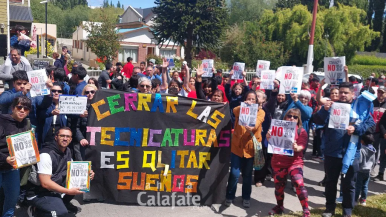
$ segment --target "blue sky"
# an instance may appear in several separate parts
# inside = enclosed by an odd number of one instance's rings
[[[120,0],[120,3],[124,5],[125,9],[130,5],[135,8],[140,8],[138,7],[145,8],[151,7],[155,6],[154,1],[155,0],[140,0],[142,1],[134,0]],[[101,6],[103,2],[103,0],[88,0],[88,4],[91,6]],[[117,4],[118,0],[112,0],[112,1],[115,6]],[[109,0],[109,4],[110,2],[111,0]]]

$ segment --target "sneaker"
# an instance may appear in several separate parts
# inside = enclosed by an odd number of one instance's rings
[[[343,201],[343,196],[340,196],[340,197],[336,199],[336,203],[337,203],[341,204]]]
[[[27,211],[28,217],[36,217],[36,211],[35,207],[31,206],[30,205],[27,209]]]
[[[304,210],[303,212],[303,216],[301,217],[311,217],[311,214],[309,210]]]
[[[69,204],[65,204],[66,207],[69,213],[77,214],[77,213],[81,212],[82,209],[81,208],[76,206],[71,203],[67,203]]]
[[[327,210],[326,210],[322,213],[322,217],[331,217],[335,215],[335,212]]]
[[[382,174],[378,174],[375,178],[374,176],[374,180],[384,181],[384,175]]]
[[[232,200],[226,199],[224,203],[224,205],[228,207],[232,204]]]
[[[254,185],[257,187],[261,187],[262,185],[262,183],[260,182],[258,182]]]
[[[271,174],[269,174],[266,176],[266,180],[269,181],[273,181],[273,178]]]
[[[244,208],[249,208],[250,206],[250,200],[243,200],[243,204]]]
[[[276,205],[268,214],[272,216],[276,214],[280,215],[284,213],[284,207],[282,206]]]
[[[360,206],[361,205],[366,206],[366,199],[359,199]]]

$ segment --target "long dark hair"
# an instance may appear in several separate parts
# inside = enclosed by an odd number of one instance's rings
[[[243,102],[244,100],[245,102],[249,94],[254,94],[255,95],[256,103],[260,103],[258,102],[258,98],[256,92],[253,90],[251,90],[247,92],[244,94]]]

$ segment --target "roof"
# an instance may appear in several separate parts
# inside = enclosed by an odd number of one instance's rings
[[[134,8],[138,13],[142,15],[143,18],[146,18],[149,14],[153,13],[152,12],[153,7],[149,8],[143,8],[145,9],[138,8]]]
[[[119,29],[118,31],[118,35],[119,34],[127,33],[135,31],[142,29],[147,29],[151,30],[152,29],[147,26],[141,26],[143,27],[135,28]]]
[[[57,38],[49,34],[47,34],[47,37],[50,38],[56,39]],[[44,36],[46,36],[46,33],[40,34],[37,33],[37,35]]]
[[[33,20],[32,12],[31,11],[30,7],[23,6],[19,6],[10,4],[9,6],[10,14],[10,21],[27,22],[32,22]]]

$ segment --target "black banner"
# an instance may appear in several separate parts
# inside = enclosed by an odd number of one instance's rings
[[[225,199],[226,185],[228,178],[230,154],[231,129],[228,104],[224,105],[207,101],[163,94],[154,94],[128,93],[111,90],[99,90],[96,94],[90,107],[87,131],[87,137],[91,144],[86,150],[86,160],[92,161],[92,168],[95,173],[95,178],[91,183],[91,197],[98,199],[103,197],[117,202],[132,203],[142,205],[168,206],[191,205],[208,205],[222,203]]]

